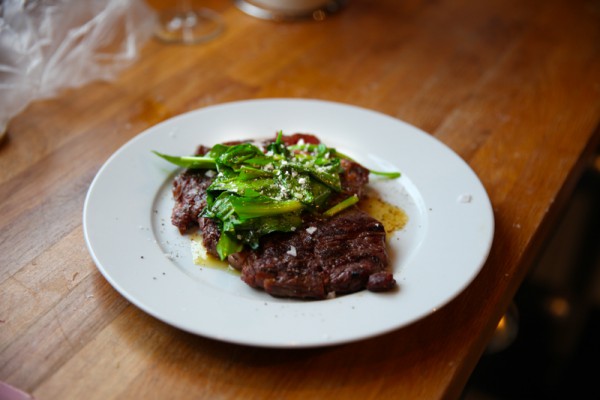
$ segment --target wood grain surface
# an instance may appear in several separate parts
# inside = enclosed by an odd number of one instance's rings
[[[600,114],[600,2],[592,0],[436,0],[350,0],[342,11],[322,21],[280,23],[256,19],[242,13],[227,0],[204,1],[224,17],[227,30],[212,42],[191,46],[165,44],[152,39],[144,46],[138,60],[111,82],[96,82],[32,104],[10,122],[7,137],[0,147],[0,379],[41,399],[392,399],[458,399],[494,330],[555,223],[598,142]],[[191,335],[152,318],[122,298],[98,272],[87,250],[82,233],[82,206],[89,184],[107,158],[131,138],[156,123],[183,112],[222,102],[270,97],[299,97],[338,101],[380,111],[421,128],[454,149],[476,171],[490,195],[496,219],[495,239],[489,259],[473,283],[452,302],[428,317],[396,332],[351,344],[305,350],[263,349],[229,344]],[[149,3],[158,10],[168,3],[158,0]]]

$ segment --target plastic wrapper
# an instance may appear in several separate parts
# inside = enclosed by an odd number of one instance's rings
[[[135,60],[143,44],[152,34],[156,18],[155,13],[141,0],[0,0],[0,138],[5,131],[9,120],[20,112],[32,101],[52,97],[63,89],[81,86],[95,80],[112,80],[124,68]]]

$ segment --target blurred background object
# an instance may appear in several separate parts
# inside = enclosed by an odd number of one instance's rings
[[[346,0],[235,0],[235,3],[238,8],[248,14],[258,18],[285,21],[311,18],[315,20],[321,20],[325,19],[327,15],[338,11],[346,2]]]
[[[9,120],[20,112],[32,101],[52,97],[63,89],[81,86],[93,80],[113,80],[116,74],[136,59],[142,45],[152,34],[156,19],[155,13],[141,0],[96,0],[80,1],[58,0],[5,0],[0,3],[0,127],[1,137],[5,134]]]
[[[168,8],[161,11],[158,16],[158,23],[155,33],[158,39],[168,43],[178,43],[193,44],[208,41],[218,36],[224,30],[224,23],[218,13],[208,8],[195,6],[191,0],[177,0],[174,8]]]

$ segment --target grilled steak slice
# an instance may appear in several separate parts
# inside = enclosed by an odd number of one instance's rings
[[[172,192],[175,203],[172,211],[171,220],[172,224],[178,228],[182,235],[191,228],[199,225],[199,215],[206,206],[206,191],[213,179],[212,174],[204,170],[190,170],[184,171],[176,176],[173,182]],[[194,155],[204,155],[211,149],[204,146],[199,146]]]
[[[228,263],[242,272],[242,280],[252,287],[261,288],[271,295],[281,297],[320,299],[327,297],[330,293],[345,294],[367,289],[374,291],[384,291],[394,288],[396,283],[391,273],[387,272],[388,258],[386,248],[384,227],[381,223],[356,207],[353,207],[331,218],[306,221],[302,228],[293,233],[277,233],[265,236],[261,241],[261,246],[256,250],[246,250],[229,256]]]
[[[369,170],[365,168],[361,165],[353,161],[342,159],[341,164],[343,171],[340,175],[341,184],[342,188],[342,192],[339,194],[341,198],[333,203],[337,203],[345,198],[355,194],[360,198],[362,196],[364,188],[369,181]]]
[[[220,237],[220,232],[217,222],[209,218],[199,217],[206,206],[206,190],[212,182],[213,177],[204,170],[186,170],[178,175],[174,180],[172,191],[175,202],[172,212],[171,219],[172,224],[178,228],[182,235],[195,227],[199,227],[202,237],[202,242],[208,253],[215,257],[219,257],[216,248],[218,242]]]
[[[206,170],[186,170],[174,178],[172,191],[175,202],[172,212],[171,219],[172,224],[176,226],[182,234],[186,232],[191,228],[198,225],[198,216],[206,206],[206,190],[210,185],[212,181],[211,177],[206,175]]]

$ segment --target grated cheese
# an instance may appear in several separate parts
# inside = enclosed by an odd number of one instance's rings
[[[297,255],[297,252],[295,246],[290,246],[290,248],[286,253],[294,257],[298,256]]]

